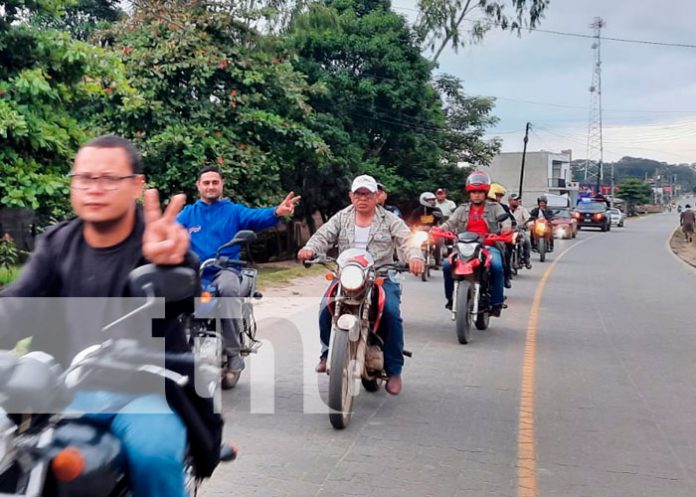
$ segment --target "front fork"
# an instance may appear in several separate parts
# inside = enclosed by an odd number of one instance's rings
[[[473,286],[474,286],[473,304],[472,315],[477,315],[479,311],[480,294],[481,290],[481,284],[478,282],[474,282]],[[453,322],[456,318],[458,298],[457,297],[460,285],[458,281],[454,286],[453,296],[452,317]]]

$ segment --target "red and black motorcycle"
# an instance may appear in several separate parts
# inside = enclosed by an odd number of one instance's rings
[[[308,267],[314,264],[322,264],[331,270],[329,277],[333,282],[327,296],[332,317],[332,328],[328,354],[327,371],[330,377],[328,401],[330,410],[330,422],[335,429],[343,429],[349,424],[353,409],[353,399],[360,391],[360,383],[369,392],[378,391],[381,382],[387,378],[384,366],[383,341],[378,333],[386,300],[386,294],[382,286],[385,277],[391,277],[390,273],[408,271],[408,264],[398,263],[376,267],[373,257],[363,249],[350,249],[343,252],[336,260],[324,256],[303,263]],[[410,352],[404,351],[404,356],[411,356]]]
[[[489,234],[484,236],[471,232],[465,232],[457,234],[439,229],[434,229],[431,234],[454,241],[454,252],[449,256],[454,286],[452,311],[452,318],[456,323],[457,338],[461,344],[467,344],[470,339],[471,326],[472,320],[477,329],[484,330],[488,328],[491,310],[491,285],[490,270],[492,259],[491,252],[485,247],[503,243],[512,243],[513,233],[503,235]]]

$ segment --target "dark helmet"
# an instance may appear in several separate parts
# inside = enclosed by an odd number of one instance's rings
[[[547,204],[548,204],[548,200],[546,196],[544,195],[542,195],[537,198],[537,203],[539,203],[543,202]]]
[[[686,204],[685,207],[686,208],[688,209],[691,208],[690,204]]]

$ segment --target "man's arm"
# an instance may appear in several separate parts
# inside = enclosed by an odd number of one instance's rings
[[[276,207],[262,208],[251,208],[238,204],[234,204],[237,211],[239,225],[240,229],[249,229],[257,231],[276,226],[278,222],[278,217],[276,214]]]
[[[316,231],[314,235],[309,239],[304,248],[312,250],[316,256],[316,254],[326,254],[326,252],[337,244],[339,235],[341,228],[341,219],[340,221],[341,211],[332,217]]]
[[[413,234],[406,224],[402,220],[398,219],[392,221],[389,226],[390,232],[393,240],[395,240],[399,255],[405,256],[406,261],[410,261],[412,259],[419,259],[424,260],[421,250],[420,245],[416,242]]]
[[[466,206],[462,205],[455,209],[452,213],[446,222],[445,222],[439,227],[446,231],[458,232],[462,228],[466,226],[465,211],[465,207]]]

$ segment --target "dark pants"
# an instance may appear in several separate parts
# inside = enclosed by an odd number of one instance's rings
[[[386,296],[386,300],[379,331],[380,335],[384,342],[384,355],[385,369],[388,376],[400,376],[404,361],[403,356],[404,339],[403,322],[400,313],[400,286],[391,280],[385,279],[383,286]],[[328,307],[327,295],[325,294],[320,305],[319,324],[322,349],[321,357],[327,357],[332,325],[332,317]]]

